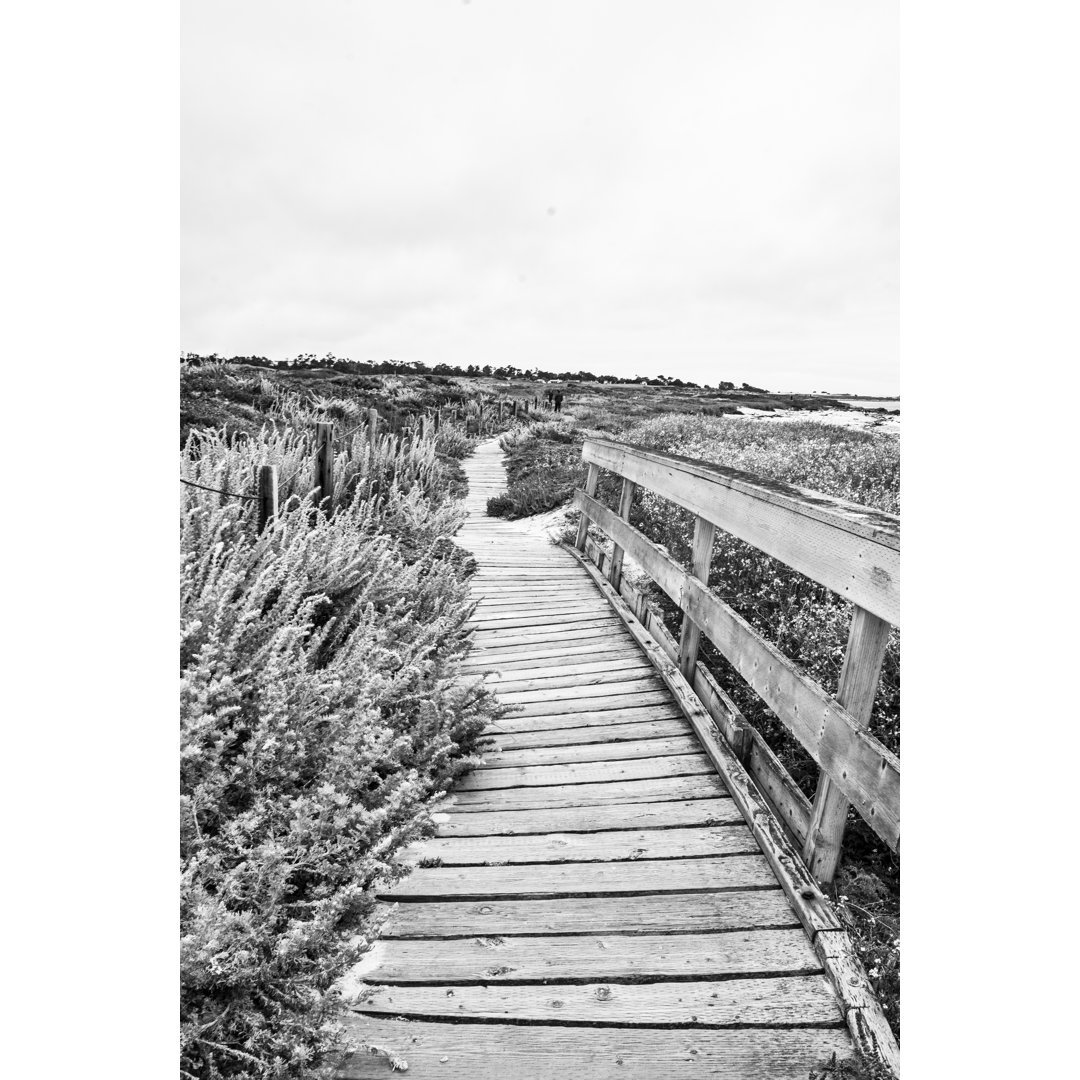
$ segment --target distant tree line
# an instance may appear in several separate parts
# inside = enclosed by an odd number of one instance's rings
[[[620,377],[613,375],[597,375],[586,370],[558,372],[536,368],[522,369],[512,365],[493,366],[489,364],[460,366],[443,363],[428,365],[418,361],[398,362],[391,360],[379,362],[359,362],[337,357],[330,353],[320,359],[313,354],[303,354],[280,363],[261,356],[235,356],[226,358],[214,353],[207,356],[188,353],[181,357],[182,362],[192,365],[227,362],[279,370],[298,370],[327,369],[354,375],[424,375],[468,377],[485,377],[552,382],[595,382],[611,384],[634,384],[683,388],[708,389],[707,385],[665,376]],[[735,391],[736,383],[721,380],[716,388],[721,391]],[[741,390],[763,393],[767,391],[743,382]]]

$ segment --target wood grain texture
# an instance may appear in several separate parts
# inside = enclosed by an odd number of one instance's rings
[[[676,736],[686,734],[691,731],[681,716],[670,720],[646,721],[581,728],[577,727],[512,733],[488,736],[492,745],[506,751],[530,747],[549,747],[566,746],[581,743],[598,743],[643,740]]]
[[[654,758],[700,752],[700,745],[692,731],[687,731],[674,736],[640,741],[619,741],[604,743],[590,743],[541,748],[506,749],[499,747],[484,751],[482,768],[493,769],[541,765],[568,764]]]
[[[647,688],[597,696],[581,696],[575,699],[561,699],[526,702],[515,706],[515,714],[524,717],[539,717],[553,715],[577,715],[590,712],[618,710],[623,708],[666,705],[671,701],[665,689],[651,689]]]
[[[608,697],[625,694],[632,694],[658,689],[663,685],[657,678],[653,670],[610,673],[605,676],[572,676],[560,681],[545,681],[537,686],[522,690],[510,690],[503,686],[495,688],[499,699],[508,704],[520,704],[524,705],[542,702],[562,701],[573,702],[595,697]]]
[[[424,938],[599,933],[638,933],[711,932],[759,929],[797,929],[799,922],[779,887],[769,889],[690,893],[661,893],[620,898],[608,896],[547,900],[512,900],[488,898],[477,901],[440,901],[424,903],[379,902],[386,919],[382,924],[381,937]]]
[[[857,606],[853,614],[846,653],[838,687],[837,699],[864,728],[869,722],[890,635],[890,624]],[[823,883],[831,882],[839,865],[849,803],[840,787],[825,773],[820,779],[805,842],[804,855],[812,873]]]
[[[580,1076],[593,1080],[704,1080],[757,1080],[805,1080],[813,1067],[825,1064],[833,1054],[844,1057],[852,1051],[846,1030],[828,1028],[717,1030],[586,1029],[561,1027],[411,1022],[355,1016],[345,1022],[348,1035],[359,1044],[385,1048],[407,1066],[409,1079],[478,1080],[512,1077],[522,1080],[566,1080]],[[341,1080],[381,1080],[397,1076],[386,1054],[361,1049],[345,1056],[334,1075]]]
[[[509,898],[549,898],[597,895],[644,894],[661,892],[710,891],[725,889],[765,888],[775,884],[775,879],[762,855],[670,860],[640,860],[618,863],[584,863],[568,865],[438,867],[420,867],[390,889],[378,892],[378,898],[415,901],[423,899],[478,899],[501,896]]]
[[[352,1010],[365,1015],[503,1019],[616,1026],[625,1024],[700,1027],[783,1025],[796,1015],[804,1025],[838,1026],[844,1022],[836,998],[825,978],[819,975],[760,979],[739,979],[638,985],[593,983],[545,986],[367,986]]]
[[[641,829],[585,833],[552,833],[527,836],[470,838],[432,838],[415,843],[402,853],[401,860],[414,865],[423,860],[439,859],[443,867],[456,866],[610,861],[635,861],[639,859],[669,859],[758,853],[758,846],[748,829],[742,824],[735,826],[699,828]]]
[[[458,786],[453,793],[453,808],[456,813],[496,809],[514,810],[571,807],[592,807],[648,801],[679,801],[689,799],[723,797],[728,792],[713,770],[702,774],[660,777],[656,779],[624,780],[609,782],[486,790],[463,790]]]
[[[498,810],[467,813],[449,813],[438,824],[439,837],[502,835],[507,836],[525,836],[533,834],[643,828],[664,828],[737,824],[743,821],[740,811],[728,796],[674,801],[629,803],[520,810]],[[451,796],[449,804],[457,797]]]
[[[380,939],[354,971],[369,983],[403,985],[433,983],[510,983],[611,980],[622,983],[643,975],[653,978],[710,978],[735,975],[820,974],[822,966],[801,929],[735,931],[711,934],[570,935],[425,939]]]
[[[459,782],[456,790],[462,793],[500,788],[543,787],[566,785],[590,786],[601,783],[616,783],[635,780],[715,773],[707,754],[698,750],[693,753],[667,756],[654,761],[624,760],[595,763],[526,766],[497,769],[479,769],[470,773]]]
[[[659,704],[610,708],[588,711],[573,710],[562,713],[542,716],[514,714],[503,717],[487,728],[488,734],[508,734],[530,731],[552,731],[569,728],[596,727],[634,722],[681,718],[682,714],[673,704],[666,702]]]

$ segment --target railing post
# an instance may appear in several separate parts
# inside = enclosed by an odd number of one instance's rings
[[[589,522],[587,515],[582,510],[575,545],[578,551],[584,552]],[[594,497],[598,479],[599,466],[595,464],[589,464],[586,482],[584,490],[587,495]]]
[[[617,544],[613,544],[613,549],[607,577],[610,583],[617,593],[619,587],[624,553],[622,548]],[[636,488],[636,483],[624,477],[619,503],[618,514],[623,520],[628,521],[631,507]]]
[[[260,534],[275,519],[278,513],[278,475],[276,466],[262,465],[258,471],[258,493],[259,503],[258,530]]]
[[[316,467],[317,484],[319,491],[317,503],[328,515],[333,509],[333,439],[334,423],[319,422],[316,426],[316,446],[317,450]]]
[[[709,577],[713,542],[716,528],[714,524],[698,516],[695,521],[691,573],[707,587]],[[684,613],[679,646],[679,667],[685,679],[692,684],[695,666],[700,643],[701,631],[688,614]]]
[[[845,657],[836,698],[862,727],[869,723],[890,632],[891,624],[857,605],[854,610]],[[819,779],[803,854],[809,869],[821,883],[826,884],[832,881],[839,863],[849,804],[823,770]]]
[[[368,409],[369,446],[372,453],[374,455],[377,439],[377,432],[379,419],[379,415],[377,409],[373,407]]]

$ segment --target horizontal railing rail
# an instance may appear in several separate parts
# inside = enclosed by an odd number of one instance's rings
[[[574,494],[582,514],[576,547],[602,565],[612,586],[630,600],[636,600],[621,580],[623,553],[629,554],[683,613],[682,633],[673,660],[800,844],[808,864],[820,881],[830,881],[837,869],[849,802],[891,850],[899,847],[899,759],[867,731],[890,627],[899,623],[899,518],[835,498],[716,465],[604,440],[585,440],[582,459],[590,466],[585,486]],[[710,556],[717,526],[853,602],[854,612],[837,696],[829,695],[708,587]],[[795,737],[822,771],[814,800],[810,805],[758,733],[751,728],[697,657],[701,633],[705,635]],[[642,487],[696,514],[692,569],[688,572],[627,520],[636,488]],[[601,467],[624,478],[618,513],[604,506],[594,498]],[[614,549],[606,559],[586,541],[590,521],[610,538]],[[675,652],[674,641],[657,618],[646,624],[664,649]]]

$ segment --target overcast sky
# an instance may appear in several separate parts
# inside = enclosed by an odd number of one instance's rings
[[[669,0],[658,2],[570,0],[183,0],[182,348],[285,359],[305,351],[371,360],[498,364],[623,374],[666,374],[709,384],[726,378],[774,389],[898,393],[898,37],[896,4],[869,0]]]

